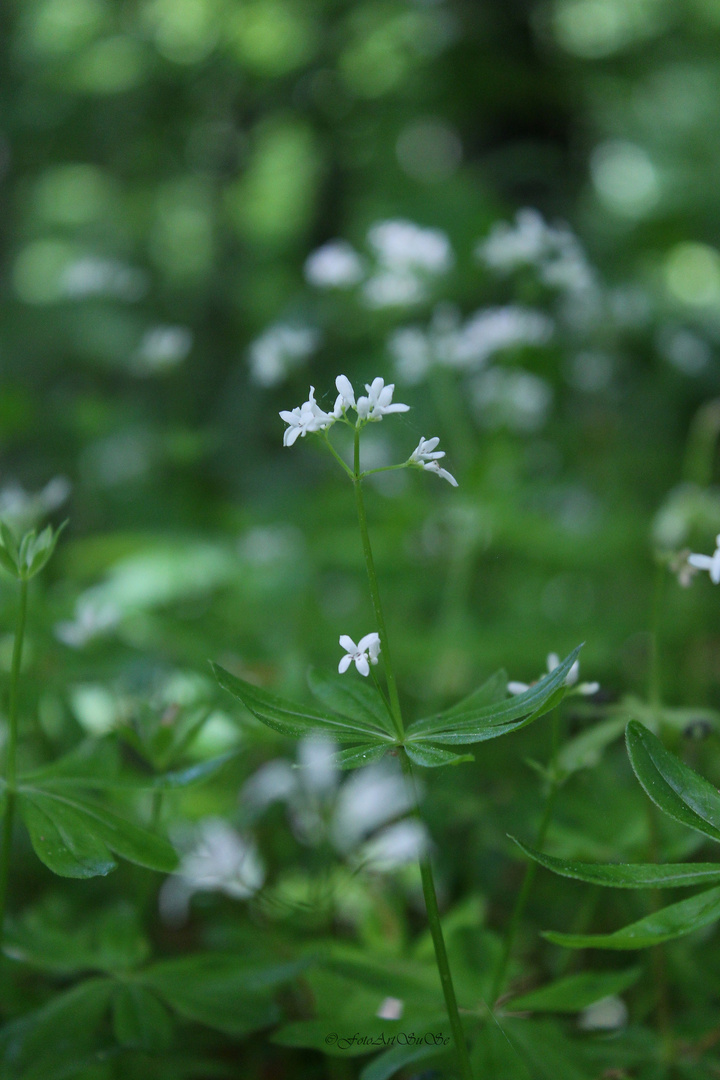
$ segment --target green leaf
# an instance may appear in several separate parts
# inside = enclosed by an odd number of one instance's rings
[[[332,737],[340,742],[383,742],[391,744],[396,740],[376,721],[350,719],[339,714],[316,711],[309,711],[232,675],[217,664],[211,666],[220,685],[241,701],[257,719],[285,735],[297,738],[313,733]]]
[[[595,935],[564,934],[550,931],[542,933],[546,939],[556,944],[571,948],[597,948],[617,950],[628,950],[646,948],[684,935],[720,919],[720,886],[701,893],[688,899],[664,908],[611,934]]]
[[[720,794],[710,783],[683,763],[673,754],[666,750],[658,738],[637,721],[629,721],[626,732],[627,748],[631,763],[638,780],[652,801],[669,816],[715,840],[720,842]]]
[[[384,757],[388,751],[386,744],[365,743],[337,752],[333,757],[334,765],[343,770],[349,770],[365,766]]]
[[[526,855],[544,867],[562,876],[602,886],[618,888],[666,888],[685,887],[720,882],[720,864],[704,863],[670,864],[605,864],[585,863],[562,859],[544,854],[510,836]]]
[[[250,964],[243,956],[217,953],[199,953],[192,956],[159,962],[144,970],[141,977],[144,985],[151,988],[175,1010],[187,1018],[240,1038],[275,1023],[280,1015],[274,1000],[274,993],[278,987],[294,978],[309,962],[308,958],[273,964]]]
[[[506,700],[457,713],[450,711],[417,721],[408,728],[406,745],[419,739],[429,739],[434,743],[469,744],[497,737],[525,726],[557,705],[566,694],[565,679],[582,646],[578,646],[554,671],[545,676],[523,693]]]
[[[113,999],[113,1027],[116,1039],[120,1045],[158,1052],[170,1049],[173,1041],[173,1023],[167,1009],[157,997],[138,983],[126,983],[118,986]]]
[[[622,993],[637,981],[642,973],[642,968],[633,968],[625,971],[615,972],[587,972],[568,976],[546,986],[514,998],[503,1005],[506,1010],[572,1013],[578,1012],[593,1003],[606,997]]]
[[[4,549],[13,565],[16,576],[19,571],[19,550],[17,541],[12,531],[5,522],[0,521],[0,540]]]
[[[424,741],[417,740],[407,744],[405,748],[408,756],[414,764],[424,767],[438,767],[475,761],[474,755],[469,753],[458,755]]]
[[[436,1059],[442,1056],[455,1053],[451,1040],[447,1047],[428,1046],[423,1044],[415,1045],[394,1046],[389,1050],[379,1055],[363,1068],[360,1074],[360,1080],[388,1080],[409,1065]],[[432,1037],[440,1032],[427,1033]]]
[[[27,580],[40,573],[52,556],[61,533],[68,524],[66,519],[56,531],[51,526],[47,526],[37,538],[33,538],[25,548],[23,539],[23,546],[21,546],[21,568]]]
[[[21,815],[29,832],[32,845],[39,859],[55,874],[66,877],[85,878],[105,875],[117,866],[107,846],[88,825],[84,816],[71,807],[56,803],[45,796],[22,793],[18,799]]]
[[[70,974],[83,971],[124,972],[139,966],[147,957],[149,945],[142,932],[137,909],[122,901],[97,912],[83,912],[81,917],[51,897],[30,910],[24,911],[21,918],[10,922],[6,934],[5,953],[13,959],[39,969],[60,974]]]
[[[48,1004],[3,1026],[0,1036],[0,1062],[4,1067],[1,1073],[3,1080],[47,1080],[48,1077],[77,1075],[76,1069],[67,1073],[63,1070],[73,1063],[77,1068],[77,1061],[96,1041],[96,1032],[107,1010],[114,984],[111,979],[93,978],[54,995]]]
[[[502,669],[495,673],[484,683],[480,687],[448,709],[442,714],[449,717],[459,715],[503,701],[507,696],[507,684],[508,680],[506,671]]]
[[[623,732],[626,722],[624,717],[612,717],[595,724],[566,742],[557,754],[556,767],[558,775],[563,779],[582,769],[593,767],[599,763],[603,750]]]
[[[368,684],[350,676],[343,678],[332,676],[312,668],[308,671],[308,683],[311,691],[320,702],[334,712],[373,727],[379,727],[394,738],[395,730],[391,716],[377,688],[372,683]]]
[[[92,874],[56,869],[54,865],[66,865],[58,841],[63,839],[62,829],[66,830],[69,838],[80,830],[86,838],[94,839],[97,853],[110,850],[130,861],[149,868],[171,873],[177,865],[177,854],[167,840],[119,816],[100,804],[83,800],[54,790],[22,786],[19,790],[23,812],[37,855],[55,872],[65,876],[95,876],[99,873],[106,873],[115,866],[111,859],[107,869],[97,870]],[[56,826],[50,846],[43,841],[43,830],[48,822]]]

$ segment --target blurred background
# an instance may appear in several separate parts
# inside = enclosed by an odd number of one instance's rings
[[[201,756],[247,740],[232,783],[193,795],[196,813],[233,812],[238,784],[283,741],[258,728],[212,685],[207,660],[303,699],[307,664],[335,669],[341,632],[357,638],[373,629],[350,488],[336,464],[310,437],[284,449],[279,412],[304,402],[310,385],[328,408],[341,371],[359,387],[380,374],[412,410],[368,430],[365,452],[372,466],[404,460],[422,437],[439,436],[458,490],[431,475],[404,473],[368,485],[368,513],[402,691],[411,718],[441,707],[504,665],[513,679],[531,681],[545,669],[546,656],[585,641],[581,676],[602,683],[598,707],[648,689],[651,628],[660,629],[659,693],[690,716],[719,704],[718,595],[705,574],[683,588],[683,548],[711,554],[720,525],[716,464],[720,382],[720,142],[720,8],[709,0],[180,0],[24,0],[3,6],[0,51],[3,108],[0,120],[0,514],[17,527],[70,517],[58,554],[33,598],[28,659],[38,677],[27,690],[28,709],[45,739],[60,747],[112,729],[146,701],[206,707],[210,716],[193,751]],[[448,887],[500,890],[496,859],[512,814],[520,836],[539,784],[522,757],[547,754],[548,731],[539,724],[452,774],[433,777],[436,822],[452,803],[461,830],[446,848]],[[621,841],[597,819],[604,786],[584,773],[576,794],[574,828],[597,832],[597,858]],[[0,661],[8,668],[16,594],[0,581]],[[620,747],[617,773],[641,805]]]

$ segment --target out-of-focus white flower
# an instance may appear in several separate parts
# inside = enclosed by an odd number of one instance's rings
[[[668,565],[670,570],[676,577],[681,587],[686,588],[690,587],[693,579],[700,571],[697,567],[689,563],[690,550],[686,548],[676,554],[670,561]]]
[[[383,271],[373,275],[364,285],[362,294],[366,306],[373,308],[397,307],[408,306],[418,303],[426,297],[426,291],[424,285],[415,275],[408,271]]]
[[[373,869],[395,868],[415,862],[427,851],[429,839],[425,826],[417,818],[409,818],[392,825],[364,844],[359,850],[356,857],[358,861]]]
[[[626,1004],[620,997],[613,995],[596,1001],[581,1011],[578,1017],[578,1026],[581,1030],[590,1031],[611,1031],[626,1025],[628,1017],[628,1010]]]
[[[472,388],[473,399],[478,409],[480,421],[486,426],[493,428],[505,426],[519,433],[533,432],[539,430],[545,422],[553,396],[551,386],[541,377],[517,368],[509,369],[495,367],[479,375],[474,382]]]
[[[573,687],[579,680],[579,660],[576,660],[569,670],[563,683],[568,687]],[[600,687],[599,682],[585,682],[578,685],[575,692],[586,696],[596,694]],[[530,688],[529,684],[516,681],[509,681],[507,685],[508,692],[513,695],[522,694]],[[560,664],[559,654],[551,653],[547,657],[547,674],[552,673]]]
[[[199,822],[191,836],[180,839],[180,845],[185,848],[178,870],[166,880],[161,890],[159,901],[161,914],[164,920],[172,924],[181,924],[187,917],[190,899],[196,891],[218,891],[237,899],[248,899],[261,888],[265,879],[265,868],[253,840],[240,834],[221,818],[209,817]]]
[[[334,240],[327,243],[312,253],[307,259],[304,266],[305,277],[310,284],[320,288],[348,288],[358,283],[364,275],[363,263],[359,255],[349,243],[343,240]]]
[[[387,267],[396,270],[420,270],[430,274],[442,274],[452,267],[454,258],[450,242],[446,234],[440,230],[429,228],[423,228],[408,220],[398,219],[378,222],[371,227],[368,233],[368,241],[379,261]]]
[[[61,621],[54,628],[55,636],[62,642],[72,648],[80,649],[90,641],[107,633],[117,625],[120,619],[120,613],[114,605],[108,603],[96,602],[90,597],[78,599],[73,621]]]
[[[711,581],[715,584],[720,584],[720,533],[716,538],[716,549],[712,556],[701,554],[692,553],[687,557],[687,561],[691,566],[701,570],[708,570]]]
[[[353,772],[338,790],[333,813],[330,834],[333,845],[338,851],[348,854],[354,851],[362,841],[380,827],[402,816],[412,809],[412,797],[398,768],[387,759],[377,764]]]
[[[595,287],[594,275],[579,241],[566,225],[549,226],[537,210],[526,208],[518,211],[514,223],[499,222],[494,225],[487,238],[479,243],[475,250],[476,257],[488,267],[500,273],[508,273],[522,266],[534,266],[541,280],[547,285],[572,293],[587,291]]]
[[[292,446],[299,436],[303,437],[308,433],[316,432],[330,427],[337,419],[334,415],[324,412],[318,405],[314,398],[315,388],[311,386],[308,401],[290,411],[284,410],[279,413],[280,416],[288,426],[283,435],[283,446]]]
[[[151,328],[143,336],[131,364],[136,374],[145,375],[157,374],[173,369],[187,357],[192,347],[193,341],[193,334],[187,327],[181,326],[164,325]]]
[[[28,493],[19,483],[10,483],[0,490],[0,518],[17,531],[22,532],[33,526],[64,503],[70,495],[72,485],[68,479],[62,476],[54,477],[40,492]]]
[[[376,1013],[376,1017],[387,1020],[398,1020],[402,1018],[404,1008],[404,1004],[402,1000],[394,997],[386,997],[381,1003]]]
[[[377,664],[381,646],[379,635],[374,632],[363,636],[357,644],[347,635],[340,635],[339,643],[346,651],[346,655],[341,658],[338,667],[338,672],[343,674],[353,661],[357,670],[362,676],[369,676],[370,664]]]
[[[406,404],[392,403],[392,399],[394,391],[394,384],[385,385],[384,380],[380,377],[376,377],[371,384],[364,384],[368,395],[357,398],[356,409],[359,418],[370,422],[381,420],[384,416],[389,414],[408,411],[410,407]]]
[[[434,472],[457,488],[458,484],[454,477],[445,469],[440,467],[438,460],[445,456],[445,452],[435,450],[439,442],[439,436],[427,440],[421,437],[420,442],[409,458],[409,463],[418,465],[422,468]]]
[[[250,345],[249,356],[251,377],[254,382],[263,387],[271,387],[282,383],[289,373],[296,368],[317,349],[321,341],[321,333],[314,327],[277,324],[270,327]]]
[[[61,290],[69,299],[78,300],[96,296],[111,296],[127,302],[139,301],[148,291],[148,277],[143,271],[120,262],[116,260],[87,256],[70,263],[63,271],[60,283]]]
[[[419,383],[425,378],[434,360],[434,353],[430,337],[419,326],[411,326],[395,330],[388,339],[387,344],[388,349],[395,362],[395,369],[399,377],[406,383]]]

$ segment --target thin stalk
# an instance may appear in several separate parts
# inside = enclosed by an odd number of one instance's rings
[[[19,608],[12,657],[9,705],[9,730],[6,763],[6,774],[7,796],[2,835],[2,848],[0,852],[0,949],[3,941],[9,875],[15,802],[16,778],[16,754],[18,738],[18,704],[19,682],[27,612],[27,580],[20,580]]]
[[[359,525],[372,602],[380,639],[391,711],[399,739],[404,738],[404,728],[397,686],[391,659],[386,628],[368,530],[362,490],[362,483],[360,467],[359,438],[360,431],[356,428],[354,446],[354,468],[353,481]]]
[[[527,865],[522,885],[512,913],[504,946],[494,977],[490,997],[491,1002],[496,1002],[501,995],[504,985],[508,966],[516,936],[530,895],[538,865],[532,860]],[[546,835],[552,816],[559,788],[556,767],[556,761],[559,737],[559,718],[556,710],[552,718],[552,740],[550,764],[551,783],[536,840],[537,849],[542,849]]]
[[[474,1080],[468,1053],[466,1040],[461,1021],[443,934],[431,862],[428,854],[423,854],[419,859],[422,886],[428,921],[434,948],[437,966],[457,1055],[458,1063],[462,1080]],[[403,747],[400,749],[400,758],[402,767],[412,794],[416,817],[420,817],[417,792],[411,763]]]
[[[428,855],[422,855],[419,860],[424,898],[440,978],[459,1065],[461,1080],[473,1080],[473,1076],[464,1033],[460,1019],[441,923],[431,864]],[[354,467],[353,480],[359,524],[372,601],[380,639],[388,691],[390,711],[399,739],[404,739],[404,727],[397,685],[392,664],[385,621],[369,536],[362,490],[362,474],[360,468],[360,430],[356,428],[354,444]],[[418,798],[411,763],[403,747],[399,747],[399,755],[402,768],[410,790],[415,814],[420,817]]]

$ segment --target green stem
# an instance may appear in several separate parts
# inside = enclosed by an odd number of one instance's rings
[[[0,948],[3,940],[10,864],[16,785],[16,755],[18,736],[18,706],[19,680],[25,631],[27,608],[27,581],[21,578],[18,615],[12,656],[9,707],[9,726],[6,765],[6,774],[7,796],[0,854]]]
[[[362,490],[362,481],[359,460],[359,431],[356,428],[354,446],[354,467],[353,480],[359,525],[372,602],[379,634],[392,716],[399,739],[404,738],[404,728],[397,686],[391,659],[386,628],[368,530]]]
[[[532,860],[527,865],[522,885],[513,910],[503,950],[494,976],[490,998],[491,1002],[496,1002],[500,996],[504,986],[508,965],[521,920],[530,895],[538,865]],[[538,849],[542,848],[551,819],[559,789],[556,767],[556,760],[559,736],[559,720],[557,711],[553,714],[552,725],[552,744],[550,764],[551,786],[548,794],[542,819],[537,834],[536,845]]]
[[[323,435],[327,446],[330,452],[346,473],[354,482],[355,479],[355,475],[335,449],[332,444],[327,430],[323,430]]]
[[[424,854],[419,858],[422,886],[429,926],[448,1016],[455,1046],[462,1080],[474,1080],[469,1057],[465,1035],[460,1018],[448,957],[444,940],[431,863],[428,855]],[[403,747],[399,752],[402,767],[412,794],[415,813],[419,819],[420,815],[417,792],[411,763]]]

